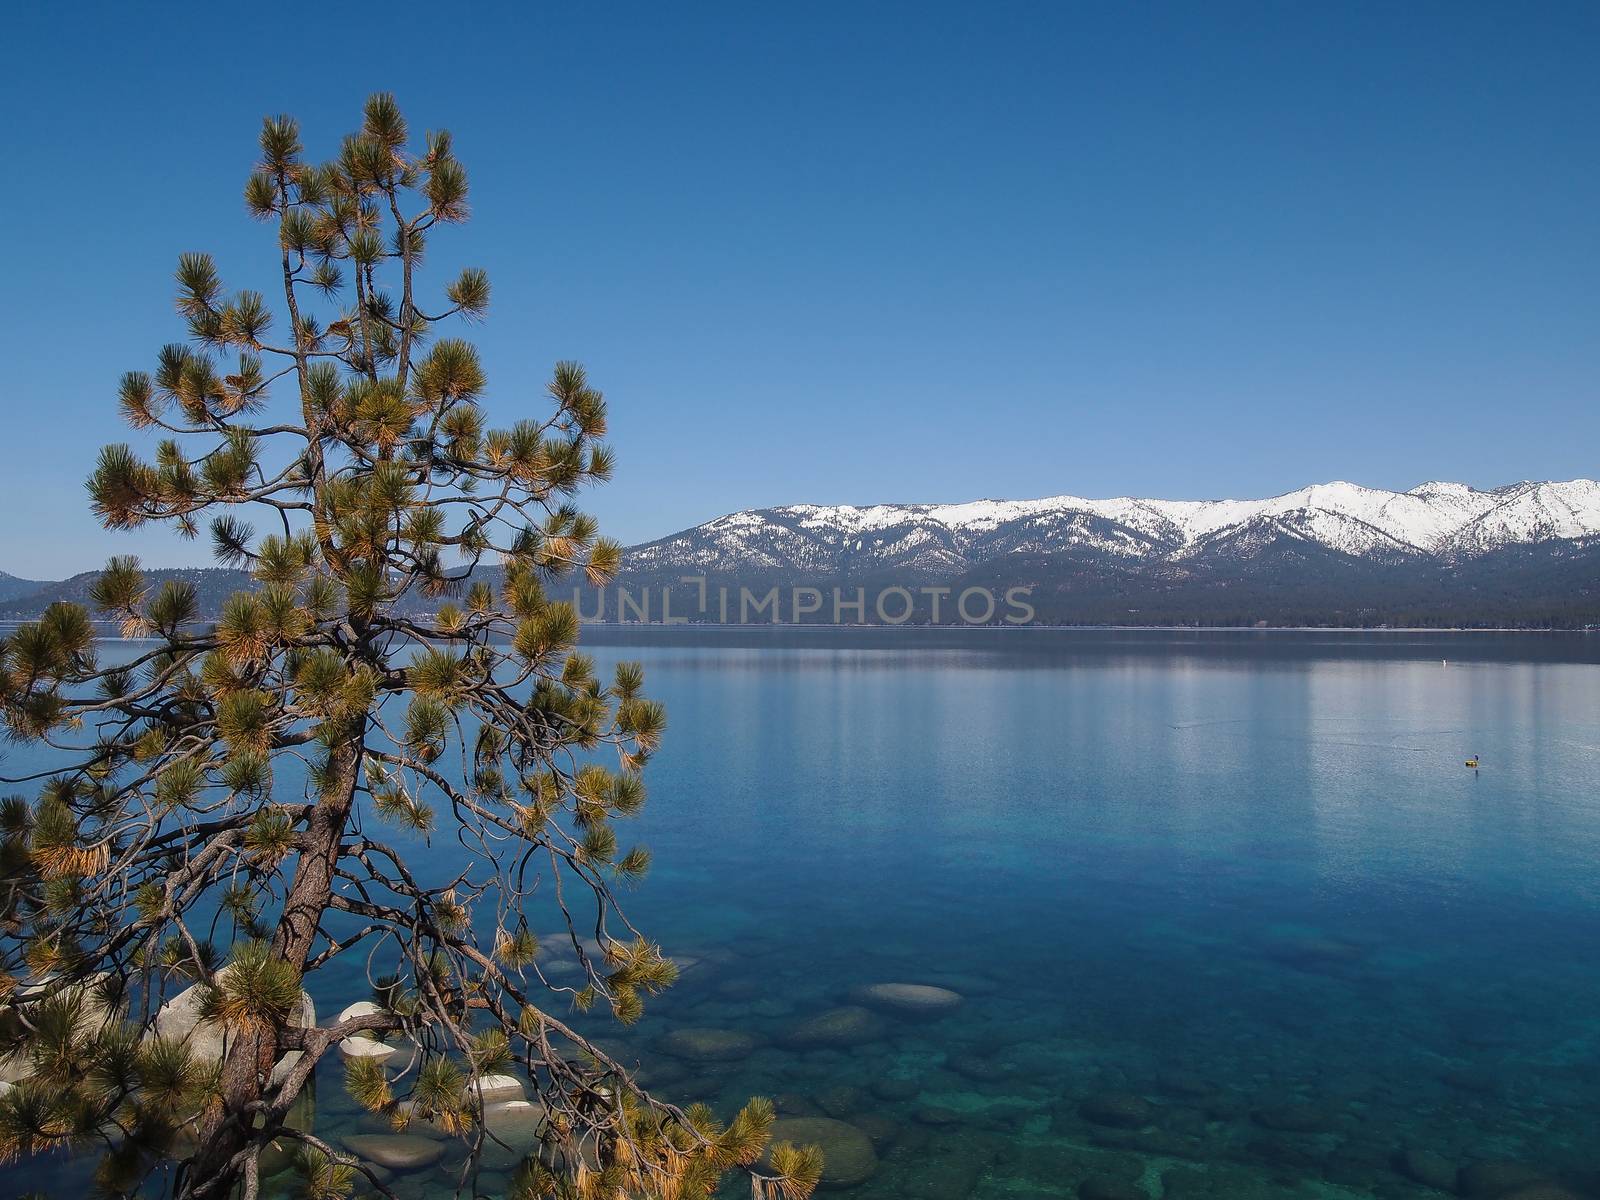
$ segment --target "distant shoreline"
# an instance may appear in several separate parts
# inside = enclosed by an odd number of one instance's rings
[[[641,629],[831,631],[870,630],[1008,632],[1038,631],[1061,632],[1108,632],[1113,631],[1270,633],[1281,632],[1339,632],[1385,634],[1426,633],[1503,633],[1600,635],[1600,627],[1545,628],[1470,626],[1366,626],[1278,625],[1268,626],[1206,625],[1059,624],[1032,623],[1011,625],[993,624],[834,624],[817,622],[795,623],[744,623],[688,622],[684,623],[589,621],[582,622],[582,627],[615,630],[636,630]]]
[[[585,620],[580,627],[585,630],[624,631],[822,633],[863,632],[948,633],[952,632],[1021,634],[1031,632],[1067,633],[1146,632],[1205,634],[1214,633],[1248,634],[1331,633],[1386,635],[1438,634],[1442,635],[1509,634],[1579,636],[1600,636],[1600,627],[1546,628],[1473,626],[1336,626],[1308,625],[1290,626],[1073,624],[893,624],[889,623],[857,624],[806,623],[628,622]],[[150,637],[125,637],[110,631],[116,627],[110,623],[92,622],[99,630],[96,641],[158,641]],[[13,629],[30,622],[28,618],[0,618],[0,629]]]

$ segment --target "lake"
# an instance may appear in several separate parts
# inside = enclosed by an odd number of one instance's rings
[[[1492,1196],[1540,1175],[1600,1193],[1600,806],[1600,635],[985,630],[590,630],[583,640],[603,665],[636,658],[670,718],[666,743],[646,772],[651,802],[630,830],[654,849],[656,868],[627,904],[636,923],[696,965],[629,1031],[588,1025],[673,1100],[707,1099],[726,1114],[749,1094],[774,1096],[788,1118],[844,1120],[872,1141],[852,1197],[930,1200],[1433,1196],[1447,1183]],[[861,987],[888,982],[934,984],[960,994],[959,1007],[930,1019],[856,1002]],[[682,1027],[752,1034],[744,1056],[710,1062],[662,1039]],[[318,1132],[333,1138],[358,1124],[332,1065],[318,1085]],[[363,995],[358,965],[316,984],[324,1017]],[[5,1184],[70,1187],[76,1167],[13,1169]],[[443,872],[464,855],[444,833],[414,851]],[[449,1195],[441,1174],[399,1176],[402,1196]]]

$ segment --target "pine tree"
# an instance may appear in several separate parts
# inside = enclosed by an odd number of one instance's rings
[[[641,769],[660,742],[665,717],[631,664],[604,681],[577,647],[577,616],[546,589],[571,573],[599,585],[618,567],[620,549],[571,503],[577,490],[611,475],[604,401],[577,363],[556,364],[542,415],[490,430],[481,403],[487,380],[474,347],[434,327],[485,316],[491,288],[483,270],[465,269],[431,302],[418,293],[421,261],[434,235],[467,218],[468,179],[447,133],[429,133],[418,152],[394,99],[378,94],[330,163],[308,163],[295,120],[266,119],[246,207],[278,234],[271,277],[279,311],[259,291],[228,292],[211,256],[182,255],[175,282],[189,343],[164,346],[152,371],[124,375],[118,400],[126,421],[160,439],[148,461],[123,444],[104,448],[88,485],[95,513],[113,531],[164,521],[188,538],[207,530],[221,564],[247,567],[258,584],[203,623],[191,586],[147,586],[136,559],[112,558],[93,589],[93,609],[59,603],[0,644],[0,706],[11,737],[46,747],[59,765],[32,794],[0,802],[0,1050],[15,1082],[0,1095],[0,1155],[11,1159],[59,1147],[99,1147],[101,1187],[126,1196],[159,1171],[177,1197],[255,1196],[269,1170],[289,1160],[305,1196],[343,1196],[359,1181],[386,1195],[381,1179],[294,1119],[318,1063],[347,1038],[373,1039],[372,1053],[350,1055],[345,1086],[397,1126],[424,1119],[478,1148],[495,1136],[484,1120],[484,1079],[514,1070],[545,1105],[540,1144],[516,1176],[519,1197],[706,1197],[729,1169],[749,1171],[756,1196],[808,1196],[821,1168],[815,1150],[766,1146],[773,1109],[754,1100],[729,1124],[658,1101],[561,1015],[599,1005],[626,1023],[675,978],[674,964],[622,914],[615,887],[646,872],[648,851],[620,846],[617,826],[644,803]],[[381,826],[427,832],[443,825],[473,847],[476,872],[445,884],[424,881]],[[319,1028],[305,1011],[307,978],[350,955],[369,965],[373,998]],[[529,915],[534,894],[555,905],[583,971],[577,983],[546,979]],[[93,616],[154,642],[130,661],[99,662]],[[182,1007],[223,1035],[211,1054],[169,1023]]]

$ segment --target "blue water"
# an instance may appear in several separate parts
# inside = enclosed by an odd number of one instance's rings
[[[649,693],[668,705],[669,737],[647,772],[651,802],[630,831],[655,849],[655,871],[628,900],[629,915],[673,952],[703,960],[630,1031],[588,1025],[675,1100],[706,1099],[726,1113],[749,1094],[777,1095],[783,1113],[840,1117],[873,1136],[878,1166],[852,1196],[941,1200],[1052,1197],[1439,1196],[1399,1154],[1425,1150],[1434,1173],[1492,1160],[1600,1193],[1600,797],[1600,638],[1577,635],[1229,634],[1047,632],[588,630],[584,640],[601,661],[642,660]],[[931,1023],[882,1018],[859,1044],[792,1046],[790,1032],[866,983],[941,983],[966,997],[956,1014]],[[661,1053],[662,1035],[683,1025],[752,1032],[762,1045],[741,1061],[708,1064]],[[318,1084],[318,1130],[333,1138],[357,1124],[334,1070]],[[325,1015],[364,994],[355,977],[323,973],[313,989]],[[400,1176],[403,1195],[449,1195],[441,1174]],[[431,869],[449,870],[463,853],[439,836],[424,854]]]

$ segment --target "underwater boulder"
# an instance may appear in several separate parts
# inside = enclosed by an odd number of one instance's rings
[[[1435,1152],[1419,1148],[1410,1148],[1397,1155],[1395,1165],[1399,1173],[1419,1184],[1448,1192],[1455,1190],[1458,1174],[1456,1165]]]
[[[853,1116],[850,1122],[868,1136],[875,1148],[880,1150],[891,1144],[901,1136],[902,1128],[898,1122],[887,1116],[876,1113],[863,1113]]]
[[[827,1117],[778,1118],[771,1127],[771,1146],[786,1141],[798,1146],[815,1145],[821,1149],[824,1158],[820,1186],[825,1189],[854,1187],[875,1174],[879,1162],[869,1136],[851,1124]],[[762,1156],[762,1166],[770,1168],[770,1147]]]
[[[849,1085],[841,1084],[826,1089],[815,1096],[816,1104],[824,1114],[837,1118],[844,1119],[864,1108],[867,1101],[866,1093],[862,1089]]]
[[[1457,1189],[1461,1195],[1470,1198],[1498,1198],[1509,1192],[1535,1184],[1548,1183],[1548,1174],[1526,1164],[1510,1161],[1496,1160],[1470,1164],[1460,1169],[1457,1176]]]
[[[1297,1133],[1320,1133],[1332,1129],[1336,1123],[1336,1115],[1322,1105],[1299,1100],[1266,1105],[1258,1108],[1252,1114],[1253,1120],[1259,1125],[1274,1132]]]
[[[259,1161],[260,1175],[265,1178],[284,1173],[292,1168],[295,1153],[300,1149],[301,1144],[291,1137],[279,1137],[263,1148]],[[313,1132],[316,1121],[315,1079],[313,1076],[292,1103],[285,1116],[284,1123],[288,1128],[307,1133]]]
[[[544,1104],[519,1099],[485,1105],[483,1116],[485,1136],[482,1143],[480,1163],[487,1170],[512,1169],[537,1146],[548,1113]]]
[[[677,966],[679,982],[692,973],[708,973],[708,959],[703,956],[679,954],[666,956],[666,960]]]
[[[1194,1099],[1212,1096],[1217,1089],[1202,1076],[1195,1072],[1177,1068],[1160,1071],[1156,1079],[1156,1089],[1168,1095]]]
[[[373,1132],[391,1133],[399,1130],[415,1136],[420,1136],[441,1140],[453,1139],[456,1133],[435,1115],[421,1112],[414,1101],[404,1100],[396,1105],[394,1122],[386,1115],[362,1112],[358,1119],[361,1126]]]
[[[932,985],[905,983],[879,983],[854,989],[850,997],[852,1003],[865,1006],[894,1015],[915,1019],[934,1019],[945,1016],[959,1008],[963,1002],[963,995],[951,989]]]
[[[335,1025],[345,1021],[362,1017],[383,1015],[386,1011],[383,1007],[372,1001],[358,1001],[347,1006],[339,1012],[334,1020]]]
[[[773,1098],[775,1112],[780,1116],[804,1116],[809,1117],[826,1115],[818,1104],[809,1098],[798,1093],[777,1093]]]
[[[577,975],[583,972],[582,962],[574,956],[554,956],[548,959],[540,959],[538,967],[547,977],[556,977]]]
[[[783,1039],[788,1045],[801,1048],[854,1046],[881,1038],[885,1032],[882,1017],[861,1006],[841,1006],[804,1019],[790,1029]]]
[[[1474,1095],[1492,1096],[1501,1091],[1501,1080],[1490,1071],[1467,1066],[1448,1069],[1441,1072],[1438,1077],[1445,1085],[1455,1090]]]
[[[968,1136],[960,1139],[958,1144],[942,1150],[937,1140],[909,1162],[896,1162],[896,1175],[901,1187],[898,1195],[917,1200],[970,1200],[981,1179],[994,1156],[979,1138]]]
[[[645,1088],[666,1087],[683,1080],[689,1073],[689,1068],[679,1061],[668,1058],[658,1058],[642,1065],[631,1073],[638,1084]]]
[[[347,1134],[342,1139],[343,1146],[362,1160],[393,1170],[403,1172],[421,1170],[438,1162],[444,1155],[446,1147],[442,1142],[410,1134]]]
[[[918,1095],[922,1088],[915,1080],[891,1077],[877,1079],[872,1085],[872,1092],[881,1099],[892,1102],[908,1100]]]
[[[1202,1109],[1186,1106],[1173,1106],[1163,1109],[1160,1115],[1162,1127],[1169,1132],[1188,1137],[1201,1137],[1206,1133],[1209,1122],[1206,1113]]]
[[[338,1052],[345,1061],[368,1060],[384,1064],[400,1052],[398,1048],[368,1036],[358,1034],[342,1039],[338,1044]]]
[[[752,1034],[735,1030],[712,1028],[681,1028],[669,1032],[659,1042],[660,1049],[673,1056],[699,1062],[731,1062],[745,1059],[759,1047],[761,1041]]]
[[[1264,948],[1265,957],[1284,966],[1309,973],[1340,973],[1358,966],[1366,960],[1369,952],[1365,946],[1333,936],[1310,932],[1277,935],[1268,941]]]
[[[1155,1107],[1138,1094],[1116,1091],[1107,1091],[1092,1095],[1084,1099],[1078,1106],[1078,1114],[1085,1120],[1093,1124],[1122,1129],[1136,1129],[1150,1124],[1155,1116]]]
[[[947,1056],[946,1067],[951,1071],[970,1080],[982,1083],[992,1083],[999,1082],[1009,1077],[1012,1073],[985,1055],[974,1053],[958,1053]]]
[[[540,1127],[545,1118],[547,1110],[543,1104],[520,1099],[493,1103],[485,1106],[483,1115],[484,1125],[487,1130],[502,1141],[527,1148],[538,1141]]]
[[[504,1074],[491,1074],[479,1077],[470,1084],[469,1088],[480,1102],[486,1106],[501,1102],[524,1100],[524,1085],[518,1077]]]
[[[1077,1193],[1080,1200],[1149,1200],[1149,1194],[1138,1184],[1105,1176],[1092,1176],[1079,1185]]]
[[[1497,1200],[1587,1200],[1583,1195],[1559,1183],[1545,1181],[1527,1185],[1503,1194]]]

